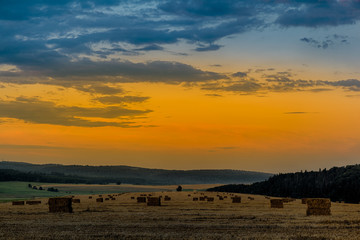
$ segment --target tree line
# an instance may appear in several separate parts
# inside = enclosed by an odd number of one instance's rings
[[[241,184],[232,184],[208,189],[208,191],[229,192],[255,194],[265,195],[279,197],[306,198],[329,198],[333,201],[343,201],[349,203],[360,203],[360,165],[351,165],[344,167],[334,167],[328,170],[325,169],[317,171],[309,171],[274,175],[267,180],[249,185]]]

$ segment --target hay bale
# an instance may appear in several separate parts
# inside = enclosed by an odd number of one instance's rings
[[[104,201],[103,198],[98,198],[97,197],[96,202],[103,202]]]
[[[209,202],[213,202],[214,201],[214,197],[208,197],[207,200]]]
[[[108,199],[110,198],[105,198],[106,201],[110,200]]]
[[[331,203],[330,199],[318,198],[314,198],[312,199],[307,199],[306,203],[307,203],[308,208],[313,209],[326,209],[331,207]]]
[[[331,209],[330,211],[331,203],[330,199],[312,198],[314,199],[308,199],[306,200],[307,206],[306,216],[314,215],[318,215],[316,216],[323,215],[331,215]]]
[[[89,196],[89,199],[92,199],[92,196]]]
[[[72,199],[72,203],[80,203],[80,199]]]
[[[249,196],[248,199],[250,200],[254,200],[254,198]]]
[[[270,200],[271,208],[283,208],[283,199],[272,199]]]
[[[224,196],[224,199],[228,197],[226,196]]]
[[[224,200],[224,197],[220,196],[219,197],[218,196],[219,200]]]
[[[196,197],[195,198],[194,196],[193,201],[198,201],[200,199]]]
[[[117,199],[113,197],[112,199],[111,197],[111,200],[115,200]]]
[[[171,199],[171,197],[165,196],[164,199],[164,201],[170,201]]]
[[[71,213],[73,212],[72,205],[72,198],[68,197],[61,197],[57,198],[49,198],[48,202],[49,208],[49,212],[53,213],[60,212]]]
[[[135,199],[135,197],[131,197],[131,199]]]
[[[147,206],[161,206],[161,198],[159,197],[148,197],[147,200]]]
[[[26,203],[23,201],[14,201],[13,200],[12,205],[23,205]]]
[[[26,201],[26,204],[29,205],[36,205],[41,204],[41,201]]]
[[[237,197],[232,197],[232,203],[241,203],[241,197],[239,197],[235,196]]]
[[[146,203],[146,197],[137,197],[137,203]]]
[[[201,201],[205,201],[205,198],[204,197],[200,197],[199,200]]]

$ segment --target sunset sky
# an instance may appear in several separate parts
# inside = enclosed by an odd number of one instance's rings
[[[0,160],[25,162],[94,165],[125,165],[154,168],[177,169],[236,169],[262,171],[275,173],[324,168],[360,163],[360,0],[354,0],[142,0],[91,0],[87,1],[65,0],[14,0],[1,2],[0,13]]]

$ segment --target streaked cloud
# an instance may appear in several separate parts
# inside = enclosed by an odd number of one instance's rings
[[[296,114],[294,115],[301,114],[307,114],[310,112],[284,112],[284,114]]]
[[[360,80],[356,79],[350,79],[333,81],[321,80],[313,80],[295,79],[291,72],[284,71],[286,72],[279,72],[272,74],[264,74],[261,78],[257,79],[250,76],[248,74],[239,80],[228,80],[205,83],[201,85],[201,90],[232,92],[240,94],[252,94],[276,92],[289,92],[308,91],[316,93],[320,92],[329,91],[339,88],[345,91],[351,91],[356,92],[360,91]]]
[[[0,144],[0,149],[36,149],[34,150],[49,149],[51,150],[56,149],[69,149],[66,147],[53,146],[43,145],[24,145],[6,144]]]
[[[98,101],[105,104],[116,104],[133,103],[140,103],[145,101],[149,99],[150,97],[131,96],[102,96],[104,97],[95,98],[94,100]]]
[[[19,97],[15,100],[11,101],[0,101],[0,118],[12,118],[22,120],[26,122],[40,124],[47,124],[67,126],[90,127],[102,127],[106,126],[127,127],[139,127],[140,125],[135,122],[129,121],[132,117],[142,116],[152,111],[150,110],[138,110],[117,106],[111,106],[99,108],[97,107],[85,107],[57,105],[55,103],[48,101],[44,101],[34,98]],[[129,120],[124,120],[125,117]]]

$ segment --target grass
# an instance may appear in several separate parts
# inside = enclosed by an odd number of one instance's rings
[[[66,195],[66,193],[60,193],[52,192],[44,190],[35,190],[31,188],[27,187],[29,183],[33,185],[34,186],[40,186],[40,184],[39,183],[29,182],[0,182],[0,202],[5,202],[15,200],[23,200],[27,199],[40,198]]]
[[[133,192],[143,192],[166,191],[175,190],[177,186],[169,185],[171,186],[160,186],[140,185],[120,184],[122,185],[111,184],[107,185],[89,184],[66,184],[50,183],[27,182],[0,182],[0,202],[6,202],[14,200],[23,200],[37,198],[42,198],[58,196],[75,195],[107,194],[108,193]],[[183,191],[187,191],[200,190],[212,187],[214,185],[183,185]],[[53,187],[59,190],[59,192],[52,192],[44,190],[35,190],[28,187],[29,183],[33,186],[41,186],[46,189],[50,187]]]

